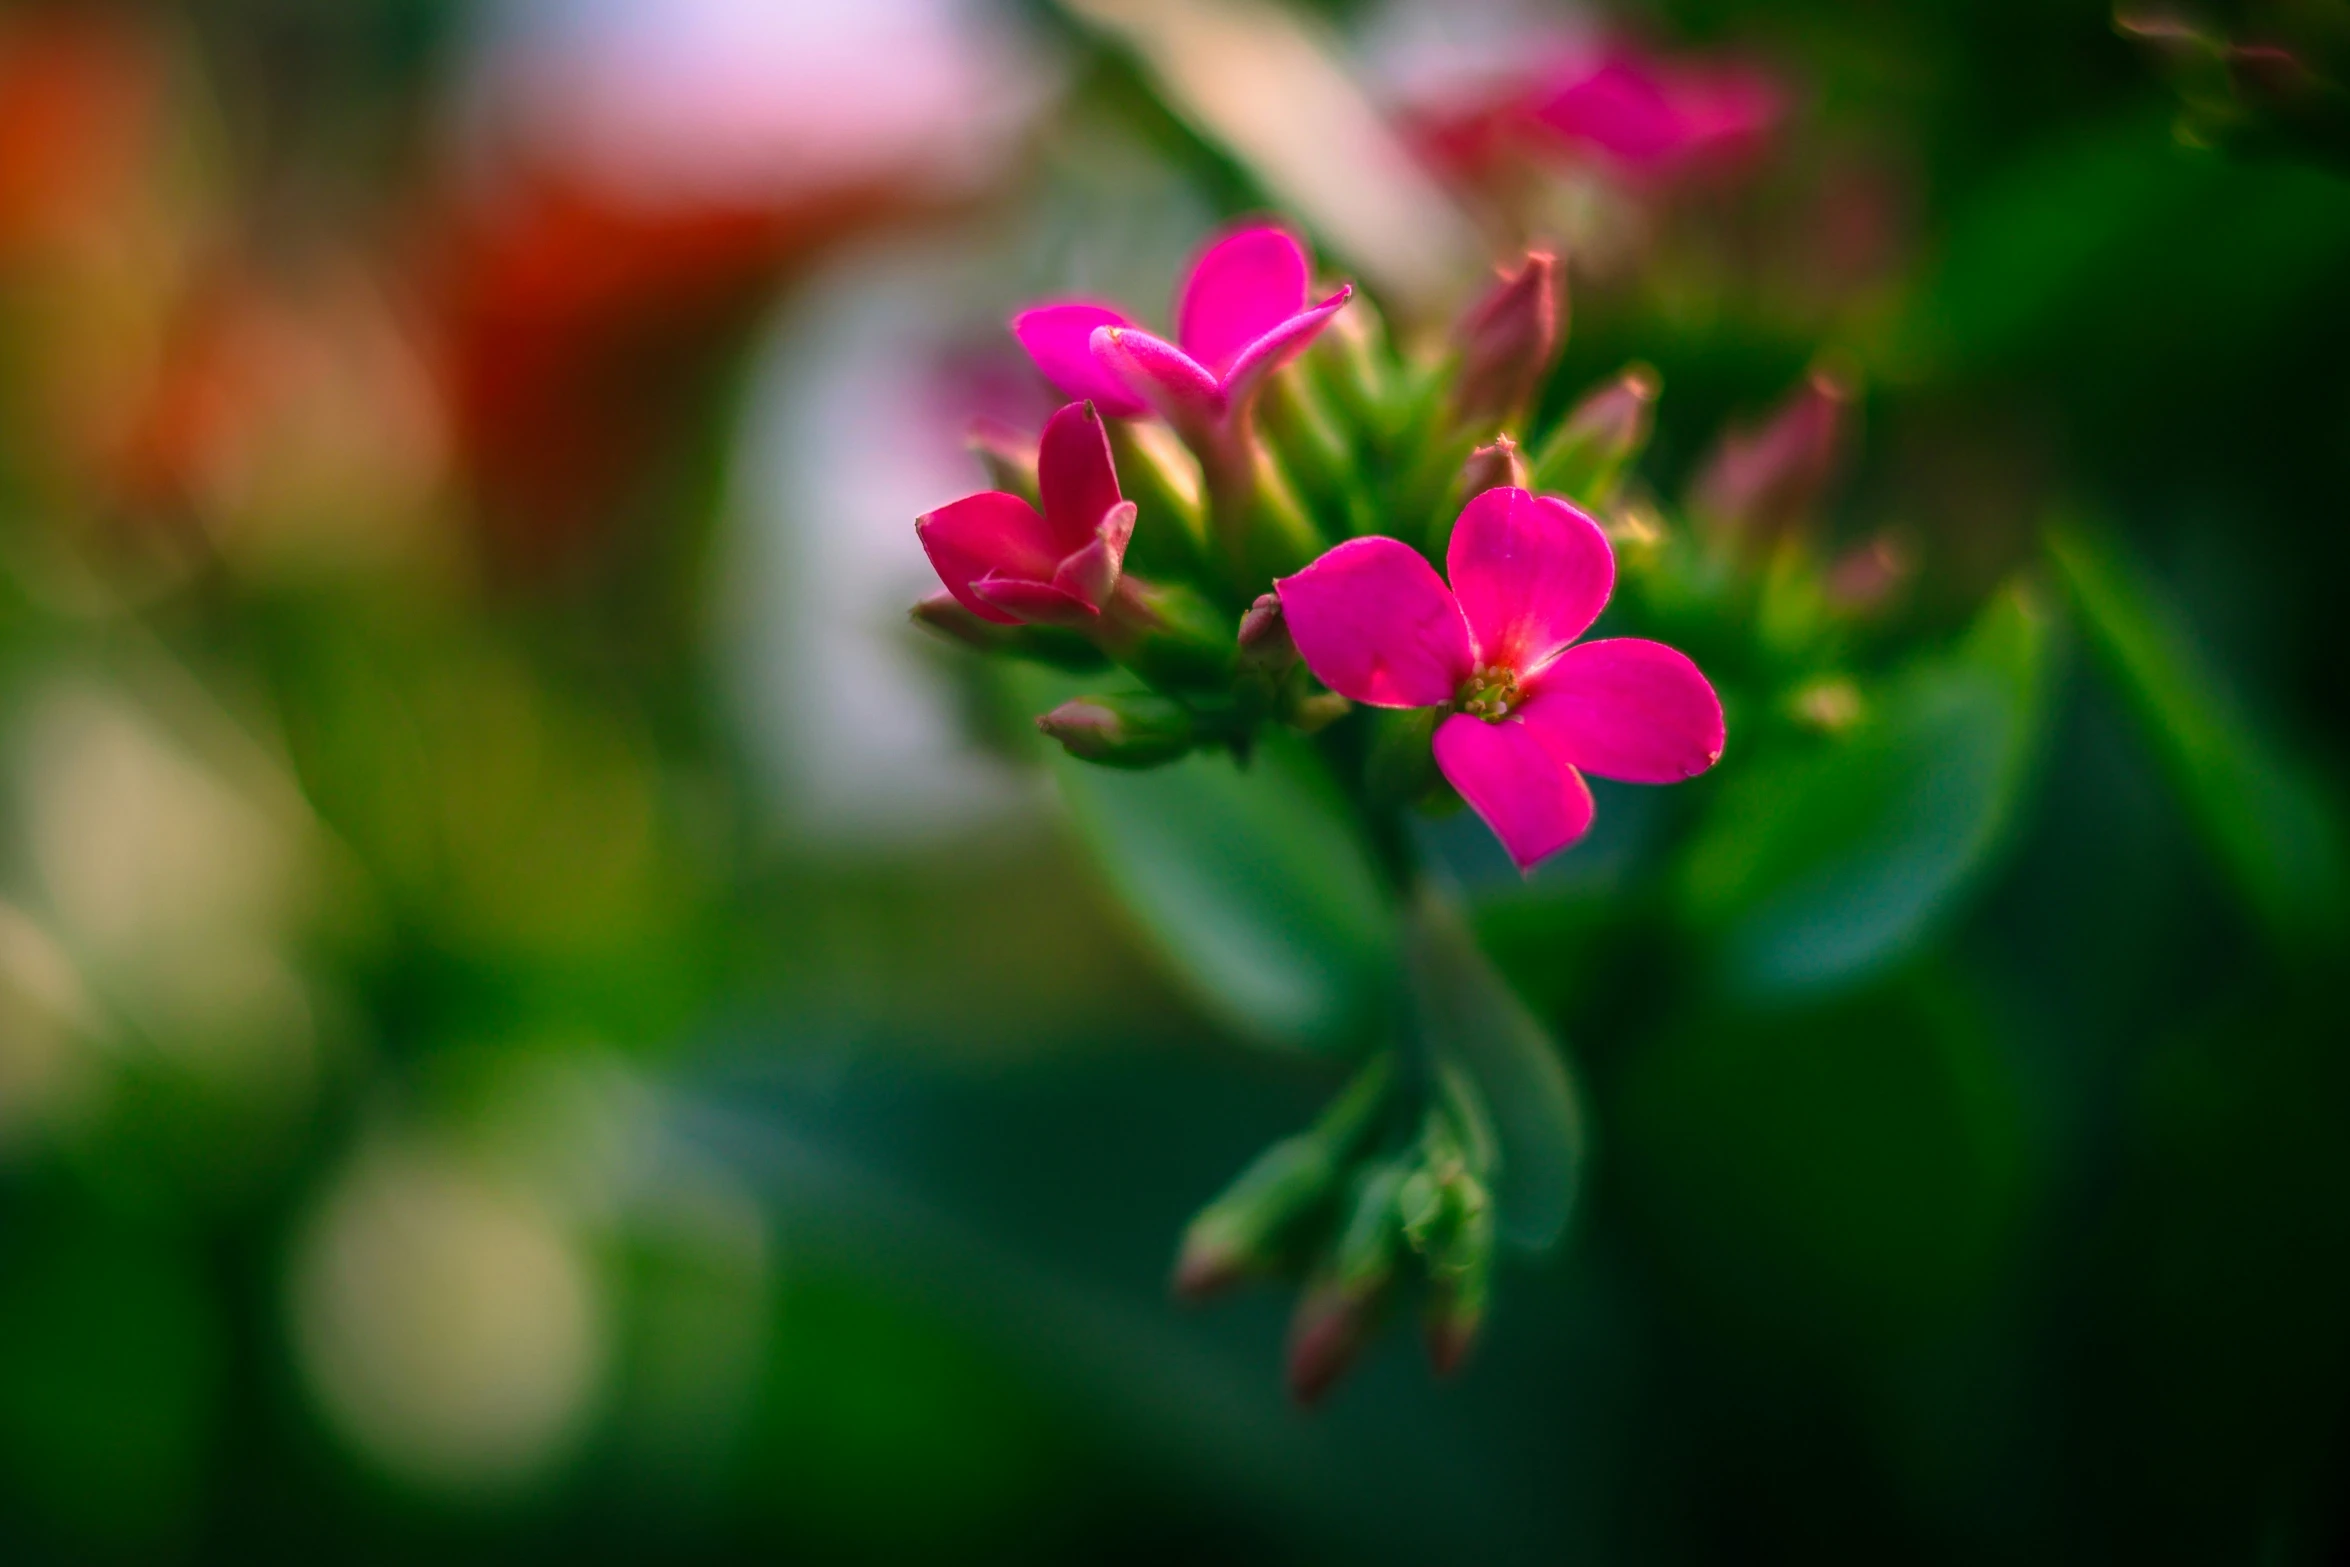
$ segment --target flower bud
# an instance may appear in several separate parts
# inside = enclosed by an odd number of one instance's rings
[[[1042,506],[1038,470],[1039,440],[998,419],[983,416],[973,420],[966,433],[966,448],[978,459],[993,489],[1019,496],[1034,506]]]
[[[1302,1404],[1315,1404],[1351,1365],[1375,1324],[1395,1280],[1400,1234],[1396,1200],[1407,1171],[1399,1161],[1388,1160],[1373,1166],[1357,1177],[1327,1265],[1301,1300],[1293,1321],[1288,1372],[1291,1394]]]
[[[943,590],[917,603],[909,613],[915,623],[938,635],[982,652],[1019,657],[1080,673],[1102,669],[1108,662],[1101,650],[1082,634],[1062,628],[1038,625],[1006,625],[982,619]]]
[[[1811,517],[1837,468],[1848,432],[1856,388],[1847,375],[1828,367],[1814,368],[1800,387],[1759,425],[1727,432],[1702,469],[1691,491],[1692,508],[1717,537],[1733,537],[1761,543],[1786,535]]]
[[[1196,722],[1188,709],[1164,697],[1142,693],[1072,699],[1035,720],[1040,731],[1061,743],[1072,756],[1102,765],[1128,769],[1145,769],[1173,761],[1192,749],[1197,739]]]
[[[1242,672],[1276,682],[1297,664],[1298,654],[1289,632],[1278,594],[1269,592],[1259,596],[1242,618],[1238,633],[1239,661]]]
[[[1224,1191],[1189,1223],[1180,1247],[1173,1282],[1176,1295],[1187,1300],[1201,1300],[1273,1265],[1292,1228],[1327,1198],[1339,1172],[1329,1142],[1310,1131],[1273,1143]]]
[[[1908,582],[1915,566],[1910,552],[1897,537],[1885,533],[1844,553],[1829,568],[1825,588],[1828,604],[1846,614],[1868,616],[1885,608]]]
[[[1473,497],[1493,488],[1529,488],[1530,473],[1517,442],[1505,433],[1497,435],[1492,444],[1476,448],[1463,466],[1461,488],[1464,498]]]
[[[1565,495],[1587,505],[1604,505],[1625,468],[1639,457],[1649,439],[1662,380],[1651,367],[1637,363],[1577,403],[1543,447],[1534,464],[1532,489]]]
[[[1488,1308],[1496,1249],[1496,1235],[1491,1203],[1481,1184],[1464,1174],[1459,1180],[1475,1193],[1428,1257],[1429,1284],[1423,1311],[1424,1338],[1431,1364],[1438,1376],[1450,1376],[1460,1368],[1474,1344]]]
[[[1381,1124],[1394,1081],[1394,1059],[1385,1053],[1369,1061],[1309,1130],[1273,1144],[1190,1222],[1180,1250],[1174,1277],[1175,1293],[1187,1299],[1201,1299],[1250,1274],[1271,1267],[1300,1221],[1324,1206],[1363,1141]]]
[[[1314,1407],[1354,1363],[1371,1333],[1371,1311],[1328,1282],[1319,1282],[1304,1292],[1292,1317],[1285,1379],[1292,1398],[1302,1407]]]
[[[1457,331],[1462,359],[1452,397],[1456,418],[1465,424],[1505,423],[1524,408],[1560,344],[1563,324],[1563,288],[1554,257],[1544,251],[1529,252],[1515,274],[1505,274],[1467,314]]]

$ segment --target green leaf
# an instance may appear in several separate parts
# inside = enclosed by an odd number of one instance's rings
[[[1790,993],[1843,984],[1914,948],[2008,839],[2043,723],[2047,616],[2023,587],[2012,585],[1993,598],[1959,648],[1921,662],[1872,698],[1873,720],[1840,743],[1737,766],[1734,735],[1726,786],[1690,848],[1681,884],[1684,909],[1696,926],[1716,937],[1729,982],[1748,994]]]
[[[1123,774],[1059,756],[1053,767],[1078,828],[1113,887],[1157,945],[1169,965],[1210,1010],[1239,1031],[1269,1044],[1329,1053],[1354,1052],[1375,1036],[1393,990],[1398,944],[1397,916],[1349,808],[1313,751],[1287,734],[1268,737],[1244,771],[1225,754],[1199,754],[1154,771]]]
[[[1514,1245],[1530,1251],[1545,1251],[1557,1242],[1574,1210],[1587,1152],[1586,1121],[1560,1047],[1487,959],[1455,911],[1432,895],[1424,895],[1414,907],[1407,944],[1417,1015],[1425,1044],[1437,1064],[1458,1067],[1478,1089],[1498,1148],[1497,1166],[1489,1176],[1502,1235]]]
[[[2325,797],[2258,733],[2228,697],[2174,616],[2167,612],[2118,544],[2071,528],[2051,532],[2048,549],[2081,617],[2089,642],[2133,709],[2209,849],[2247,904],[2278,939],[2293,945],[2339,930],[2343,919],[2344,858],[2340,827]]]

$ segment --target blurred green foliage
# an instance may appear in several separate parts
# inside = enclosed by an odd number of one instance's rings
[[[418,503],[463,536],[370,565],[282,570],[201,506],[90,478],[52,415],[111,394],[56,368],[59,324],[165,314],[131,284],[99,303],[10,250],[0,321],[0,1556],[10,1559],[1559,1560],[2337,1560],[2348,1543],[2350,1212],[2340,585],[2350,571],[2350,184],[2290,138],[2234,153],[2179,140],[2174,89],[2101,4],[1676,1],[1631,16],[1661,47],[1754,49],[1796,88],[1786,145],[1750,186],[1659,208],[1640,266],[1577,281],[1573,332],[1538,423],[1637,358],[1663,373],[1656,437],[1625,504],[1681,495],[1725,421],[1765,409],[1828,347],[1868,378],[1852,471],[1821,518],[1823,551],[1895,535],[1913,561],[1899,616],[1830,623],[1810,597],[1673,604],[1628,585],[1622,615],[1681,633],[1732,705],[1720,772],[1653,800],[1605,790],[1593,839],[1523,883],[1459,815],[1414,842],[1458,886],[1460,928],[1404,905],[1302,743],[1132,775],[1048,762],[1068,811],[882,847],[779,835],[711,675],[731,570],[713,550],[740,444],[746,309],[687,393],[649,381],[637,400],[676,421],[565,570],[508,577],[457,480]],[[1162,1298],[1173,1236],[1252,1150],[1303,1125],[1413,994],[1499,1126],[1502,1222],[1549,1258],[1506,1263],[1480,1360],[1441,1390],[1391,1342],[1314,1418],[1284,1408],[1269,1374],[1270,1301],[1192,1317]],[[122,10],[167,40],[171,174],[132,204],[134,255],[405,248],[434,222],[433,149],[481,19],[438,0],[337,8],[203,0]],[[1024,252],[979,313],[1067,284],[1086,232],[1262,209],[1276,193],[1114,43],[1031,6],[1067,74],[1019,174],[912,247]],[[370,1303],[429,1282],[401,1391],[437,1398],[435,1347],[487,1345],[436,1410],[549,1444],[506,1477],[439,1484],[382,1444],[410,1404],[337,1405],[306,1354],[367,1338]],[[1879,179],[1888,255],[1856,282],[1814,248],[1832,174]],[[1858,719],[1834,734],[1788,716],[1814,664],[1849,684]],[[1058,698],[954,669],[982,726]],[[576,1358],[547,1358],[544,1302],[584,1279]],[[308,516],[377,499],[359,468],[287,508]],[[807,241],[758,285],[788,308]],[[111,289],[127,271],[71,251],[66,272]],[[1311,7],[1342,38],[1377,8]],[[1089,221],[1106,189],[1151,211]]]

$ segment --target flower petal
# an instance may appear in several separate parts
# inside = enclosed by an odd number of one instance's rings
[[[1093,405],[1080,401],[1060,407],[1045,423],[1038,445],[1038,475],[1046,526],[1064,555],[1087,547],[1094,539],[1107,513],[1122,501],[1107,434]]]
[[[1053,574],[1052,585],[1096,611],[1105,607],[1117,586],[1122,570],[1123,557],[1135,524],[1137,509],[1133,502],[1121,501],[1104,515],[1091,542],[1066,557]]]
[[[1251,226],[1231,234],[1211,245],[1196,261],[1180,293],[1176,309],[1176,336],[1184,351],[1221,378],[1243,349],[1305,307],[1311,266],[1303,248],[1293,236],[1274,226]]]
[[[1473,665],[1468,627],[1454,598],[1422,556],[1396,539],[1375,536],[1351,540],[1334,547],[1298,573],[1275,582],[1290,635],[1307,667],[1330,689],[1356,702],[1387,707],[1433,706],[1450,701]]]
[[[1049,303],[1023,311],[1012,319],[1009,329],[1047,380],[1066,397],[1092,400],[1105,415],[1122,418],[1138,417],[1149,411],[1141,399],[1129,390],[1117,374],[1099,362],[1091,347],[1091,336],[1098,327],[1127,325],[1127,318],[1113,307],[1089,301],[1075,300]]]
[[[973,582],[992,573],[1043,581],[1051,578],[1061,558],[1041,516],[1024,499],[1001,492],[982,492],[951,503],[916,519],[917,536],[941,581],[960,603],[985,619],[1001,624],[1014,623],[1016,618],[974,594]]]
[[[1654,641],[1625,638],[1595,641],[1571,647],[1541,672],[1519,710],[1528,725],[1542,733],[1558,756],[1598,776],[1632,783],[1676,783],[1706,770],[1720,757],[1725,738],[1723,711],[1714,688],[1686,655]]]
[[[1023,623],[1084,629],[1098,622],[1098,613],[1075,595],[1056,584],[1000,575],[987,575],[972,583],[972,592],[997,619],[1006,623]]]
[[[1290,316],[1243,348],[1223,376],[1223,394],[1228,405],[1237,408],[1245,406],[1265,377],[1286,364],[1304,350],[1352,296],[1352,285],[1346,285],[1314,308]]]
[[[1551,749],[1540,732],[1514,718],[1493,724],[1468,714],[1455,714],[1439,725],[1432,742],[1438,768],[1494,832],[1521,872],[1575,841],[1589,828],[1594,810],[1591,795],[1580,775]]]
[[[1211,435],[1221,424],[1228,406],[1216,377],[1178,347],[1135,327],[1105,326],[1096,329],[1092,339],[1094,357],[1106,368],[1122,377],[1124,385],[1164,417],[1185,439],[1196,442]]]
[[[1473,631],[1479,660],[1529,674],[1588,628],[1608,600],[1614,581],[1613,553],[1598,523],[1566,502],[1520,489],[1492,489],[1473,498],[1458,517],[1447,549],[1448,576]]]

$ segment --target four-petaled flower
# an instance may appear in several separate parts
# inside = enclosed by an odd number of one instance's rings
[[[1614,639],[1575,643],[1608,601],[1614,582],[1613,553],[1597,522],[1564,501],[1499,487],[1472,498],[1454,526],[1447,555],[1450,589],[1418,552],[1396,539],[1364,536],[1339,545],[1276,586],[1289,631],[1305,664],[1329,689],[1368,706],[1445,708],[1432,739],[1438,769],[1491,827],[1522,871],[1576,840],[1589,826],[1594,806],[1583,773],[1634,783],[1666,784],[1697,775],[1717,761],[1725,741],[1722,708],[1712,687],[1685,654],[1650,640]]]
[[[1105,414],[1128,419],[1156,411],[1203,457],[1214,483],[1219,462],[1237,458],[1238,436],[1264,378],[1304,349],[1352,295],[1348,285],[1308,308],[1311,262],[1301,242],[1280,228],[1260,225],[1241,228],[1214,242],[1199,256],[1177,293],[1174,343],[1140,329],[1113,306],[1081,300],[1051,302],[1021,312],[1010,329],[1047,378],[1067,396],[1091,399]]]
[[[1033,623],[1084,628],[1096,623],[1119,587],[1125,550],[1135,523],[1136,509],[1120,492],[1106,433],[1092,405],[1080,401],[1060,408],[1047,421],[1039,441],[1038,470],[1042,512],[1017,495],[990,491],[969,496],[917,518],[916,529],[922,546],[949,592],[972,613],[997,624]]]

